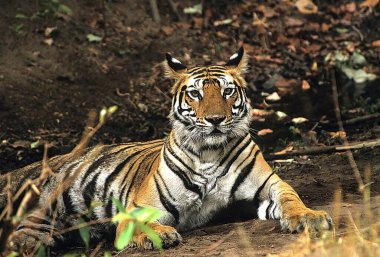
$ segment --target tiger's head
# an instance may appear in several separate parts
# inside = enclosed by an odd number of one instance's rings
[[[164,65],[167,77],[174,79],[175,82],[172,88],[173,98],[171,112],[169,116],[175,133],[180,137],[182,142],[189,145],[194,143],[205,147],[217,147],[225,145],[233,138],[245,136],[249,131],[250,116],[249,114],[250,106],[246,96],[246,82],[243,77],[247,67],[248,58],[242,47],[238,52],[231,56],[229,60],[223,65],[217,65],[213,66],[188,68],[178,60],[167,53]]]

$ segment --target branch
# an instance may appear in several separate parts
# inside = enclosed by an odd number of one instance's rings
[[[343,152],[349,150],[368,148],[372,148],[380,146],[380,139],[375,139],[377,140],[372,140],[360,142],[357,142],[345,145],[324,146],[322,147],[312,147],[307,149],[291,151],[279,154],[274,153],[264,154],[265,159],[270,160],[284,159],[292,156],[313,155],[314,155],[337,152]]]
[[[160,22],[160,16],[157,4],[157,1],[155,0],[149,0],[152,11],[153,16],[153,20],[157,23],[160,24],[161,20]]]

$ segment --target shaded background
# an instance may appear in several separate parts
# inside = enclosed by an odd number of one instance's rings
[[[345,136],[350,143],[379,139],[380,81],[375,76],[380,74],[380,8],[377,0],[307,1],[274,0],[262,1],[180,1],[176,0],[136,1],[124,0],[110,1],[90,0],[66,1],[60,0],[16,1],[0,0],[0,174],[42,159],[43,142],[50,142],[49,156],[69,152],[79,141],[90,111],[116,105],[118,110],[92,140],[91,144],[124,142],[162,138],[170,131],[167,116],[171,106],[170,81],[164,78],[159,64],[163,61],[165,52],[170,52],[188,66],[196,65],[223,64],[242,44],[250,56],[251,69],[246,75],[248,83],[247,91],[253,107],[252,133],[266,154],[282,151],[301,150],[342,144]],[[348,213],[359,217],[365,207],[350,165],[345,153],[298,156],[284,162],[270,162],[277,173],[293,186],[307,205],[332,212],[334,192],[342,191],[342,204],[341,221],[337,226],[337,235],[341,235],[353,225],[347,221]],[[234,223],[199,229],[184,235],[184,244],[163,253],[128,250],[120,256],[160,255],[173,256],[189,255],[233,256],[282,252],[284,247],[297,240],[298,235],[282,234],[277,222],[252,220],[244,223]],[[371,182],[371,200],[374,213],[379,212],[380,176],[379,148],[352,151],[361,175],[366,171],[368,175],[364,182]],[[335,80],[338,88],[338,99],[343,121],[349,121],[341,132],[337,125],[332,94],[332,84]],[[152,2],[156,2],[160,22],[153,16]],[[235,214],[228,212],[227,218],[236,220]],[[110,242],[106,249],[113,249]],[[333,70],[337,79],[331,76]]]

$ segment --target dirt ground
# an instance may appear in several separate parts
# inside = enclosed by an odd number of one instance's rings
[[[42,159],[43,142],[50,142],[49,156],[69,152],[79,140],[91,110],[99,111],[103,106],[118,105],[118,110],[93,139],[91,144],[147,140],[165,137],[170,129],[167,117],[171,104],[170,81],[165,78],[158,64],[163,61],[165,52],[170,52],[188,65],[217,63],[226,60],[242,44],[250,56],[251,69],[247,75],[248,86],[247,91],[255,111],[252,129],[265,154],[285,149],[305,149],[309,147],[342,144],[342,138],[338,132],[331,93],[331,68],[325,63],[326,56],[338,50],[348,57],[357,52],[367,60],[363,71],[380,75],[380,50],[376,43],[380,38],[379,4],[375,8],[360,7],[361,1],[314,1],[318,6],[318,12],[310,15],[300,13],[292,1],[207,1],[204,14],[183,14],[183,8],[192,6],[200,1],[176,1],[180,16],[176,16],[167,1],[158,1],[161,18],[161,25],[153,21],[149,1],[133,1],[129,0],[107,1],[105,12],[101,1],[79,0],[59,1],[73,12],[69,15],[50,1],[2,1],[0,15],[0,174]],[[294,241],[298,235],[282,234],[276,221],[247,221],[209,227],[185,234],[182,246],[160,253],[165,256],[210,255],[246,256],[250,254],[262,255],[282,251],[283,247]],[[345,153],[296,158],[290,163],[272,163],[279,175],[295,187],[308,206],[331,210],[334,192],[341,187],[346,208],[352,208],[353,212],[360,210],[361,196]],[[337,81],[343,121],[380,112],[380,79],[359,85],[355,84],[337,68]],[[372,173],[372,200],[377,203],[380,185],[379,149],[363,149],[353,153],[361,173],[368,165]],[[344,126],[349,142],[377,139],[380,134],[379,119],[370,119]],[[156,252],[139,252],[129,249],[120,255],[133,256],[160,254]],[[102,42],[88,42],[89,33],[103,38]],[[267,96],[275,92],[281,97],[280,101],[269,101]],[[291,121],[297,117],[307,118],[307,122],[300,124]],[[279,119],[275,114],[279,111],[286,113],[286,119]],[[258,133],[264,129],[271,129],[269,133]]]

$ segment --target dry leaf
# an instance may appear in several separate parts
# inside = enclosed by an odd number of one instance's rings
[[[194,28],[197,29],[201,29],[203,26],[203,22],[204,22],[203,18],[197,17],[193,17]]]
[[[293,118],[292,121],[293,123],[297,124],[304,123],[308,121],[309,120],[303,117],[295,117],[297,118]]]
[[[48,39],[44,39],[43,41],[46,45],[51,46],[53,43],[54,42],[52,38],[46,38]]]
[[[379,0],[367,0],[362,3],[360,5],[361,8],[367,7],[370,8],[374,8],[379,2]]]
[[[285,17],[284,20],[285,26],[288,27],[293,27],[302,26],[305,22],[303,20],[295,18],[289,17]]]
[[[167,36],[169,36],[173,34],[174,29],[170,26],[163,26],[161,29],[163,33]]]
[[[256,133],[260,136],[263,136],[268,134],[273,133],[273,130],[269,129],[262,129]]]
[[[356,3],[354,2],[350,3],[349,3],[345,5],[345,7],[346,11],[352,13],[356,11]]]
[[[294,149],[293,145],[290,145],[288,146],[282,150],[279,151],[274,153],[276,155],[284,154],[293,150]]]
[[[380,40],[375,40],[377,41],[373,41],[371,44],[371,46],[376,47],[380,47]]]
[[[45,37],[50,37],[52,33],[54,33],[57,29],[57,27],[47,27],[44,32]]]
[[[298,0],[295,4],[299,11],[303,14],[310,14],[317,13],[318,11],[318,7],[310,0]]]
[[[342,139],[346,138],[346,132],[342,131],[339,131],[335,132],[329,132],[328,134],[330,135],[331,139],[339,138]]]
[[[254,116],[258,116],[263,117],[268,116],[274,113],[274,111],[271,111],[259,109],[252,109],[251,111],[251,115]]]
[[[277,94],[279,93],[275,92],[266,97],[266,100],[274,102],[277,101],[281,100],[281,97]]]
[[[280,120],[281,120],[287,117],[288,115],[286,113],[279,111],[278,112],[277,110],[276,115],[279,121]]]
[[[306,80],[302,80],[302,90],[306,90],[305,91],[310,89],[310,85]]]

